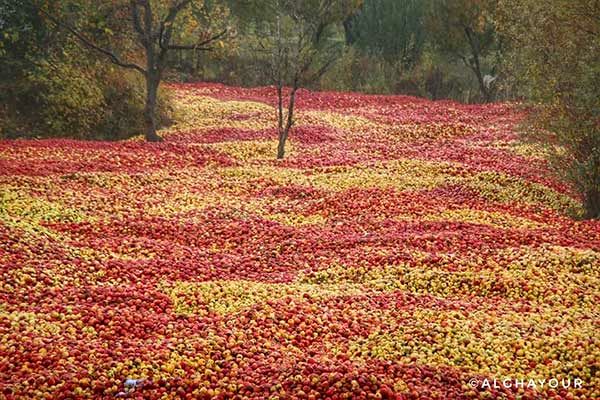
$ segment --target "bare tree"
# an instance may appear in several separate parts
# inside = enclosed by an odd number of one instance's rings
[[[336,23],[341,22],[348,7],[343,1],[329,0],[302,0],[298,1],[290,0],[274,0],[273,5],[274,20],[270,27],[268,41],[261,46],[270,53],[271,61],[271,77],[277,89],[278,103],[277,109],[278,133],[278,141],[277,158],[282,159],[285,154],[285,145],[291,129],[294,124],[294,112],[297,90],[318,81],[333,64],[339,56],[341,44],[332,37],[330,30]],[[287,101],[287,111],[283,106]]]
[[[168,53],[172,50],[189,50],[202,51],[211,50],[211,44],[227,35],[227,28],[215,34],[206,31],[194,44],[181,44],[173,43],[174,30],[176,26],[176,20],[182,11],[193,4],[195,0],[186,0],[172,1],[163,13],[158,12],[150,0],[130,0],[129,4],[131,23],[131,30],[138,44],[143,48],[145,61],[142,66],[133,61],[126,60],[113,49],[103,47],[97,44],[81,31],[65,22],[58,19],[44,10],[39,10],[56,24],[64,27],[78,40],[89,48],[106,57],[114,64],[120,67],[135,70],[144,76],[146,84],[146,99],[144,111],[145,136],[147,140],[153,142],[163,140],[156,132],[156,110],[158,90],[166,64]]]

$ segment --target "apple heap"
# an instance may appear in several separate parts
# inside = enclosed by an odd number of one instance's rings
[[[299,91],[297,121],[290,137],[290,152],[284,161],[274,161],[276,95],[273,88],[245,88],[201,83],[168,85],[177,104],[177,123],[162,132],[165,142],[149,144],[137,139],[124,142],[81,142],[65,139],[0,141],[0,399],[114,398],[175,399],[586,399],[600,398],[600,338],[598,334],[600,290],[600,222],[580,221],[568,215],[565,210],[581,210],[580,199],[548,173],[543,152],[519,141],[515,128],[525,115],[510,104],[465,105],[399,96],[370,96],[365,94]],[[487,387],[470,385],[470,380],[546,380],[581,379],[582,387]]]

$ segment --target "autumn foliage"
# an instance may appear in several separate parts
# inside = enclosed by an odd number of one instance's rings
[[[286,160],[275,160],[277,138],[274,88],[243,89],[209,84],[172,85],[178,123],[160,133],[166,141],[84,142],[63,139],[0,141],[0,398],[140,398],[360,399],[595,398],[600,397],[598,307],[600,296],[600,222],[575,220],[570,215],[582,212],[580,199],[550,175],[543,149],[519,142],[514,129],[523,116],[507,104],[465,105],[399,96],[298,92],[297,122],[290,135]],[[470,378],[520,379],[581,378],[582,389],[472,388]],[[143,379],[135,389],[125,387],[125,379]]]

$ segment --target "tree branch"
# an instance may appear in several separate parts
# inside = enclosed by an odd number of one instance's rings
[[[172,6],[169,10],[167,15],[163,21],[161,21],[158,34],[159,45],[163,51],[168,50],[164,43],[166,42],[167,46],[171,39],[172,33],[172,25],[178,14],[187,6],[193,1],[191,0],[184,0]]]
[[[178,14],[188,5],[193,1],[191,0],[183,0],[176,4],[170,8],[167,16],[163,22],[164,25],[168,24],[174,21]]]
[[[335,62],[337,60],[334,58],[330,58],[323,64],[319,70],[315,72],[315,73],[310,79],[308,82],[311,83],[316,81],[322,77],[331,67]]]
[[[144,34],[149,48],[153,40],[153,35],[155,34],[153,31],[153,22],[154,18],[151,5],[150,6],[149,0],[138,0],[139,4],[144,8]]]
[[[40,9],[40,13],[41,13],[47,17],[58,27],[63,26],[74,36],[82,43],[86,46],[109,58],[113,64],[117,65],[124,68],[132,69],[136,70],[144,75],[148,72],[145,69],[134,63],[127,62],[122,60],[117,54],[110,50],[101,47],[97,45],[83,35],[74,28],[67,24],[59,21],[51,15]]]
[[[145,42],[145,35],[141,25],[141,22],[139,13],[138,8],[138,4],[136,0],[131,0],[130,3],[132,15],[134,29],[139,35],[141,40]]]
[[[226,35],[229,30],[225,29],[217,34],[203,41],[197,43],[193,45],[165,44],[167,45],[161,43],[161,47],[172,50],[212,50],[212,48],[203,47],[213,42]]]

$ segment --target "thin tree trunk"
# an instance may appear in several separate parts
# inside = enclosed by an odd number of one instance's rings
[[[351,15],[344,19],[343,23],[346,45],[352,45],[355,40],[354,35],[352,31],[353,16]]]
[[[277,87],[278,103],[278,127],[279,131],[283,131],[283,119],[284,121],[283,114],[283,90],[281,82],[279,82]]]
[[[158,77],[154,76],[152,73],[148,73],[146,80],[146,100],[144,112],[145,136],[147,141],[152,142],[159,142],[163,140],[156,132],[156,120],[155,116],[159,81]]]
[[[588,190],[585,194],[584,199],[584,204],[586,211],[586,219],[595,219],[600,218],[600,190],[593,188]]]
[[[290,97],[288,109],[287,120],[286,127],[288,131],[292,126],[294,122],[293,116],[295,104],[295,97],[297,89],[297,87],[294,87],[290,93]]]
[[[470,66],[474,72],[477,78],[479,84],[480,90],[483,96],[486,103],[491,101],[491,96],[489,91],[486,86],[482,76],[481,67],[479,56],[479,46],[476,40],[473,36],[470,28],[465,26],[465,34],[467,37],[471,50],[473,58]]]
[[[490,92],[488,90],[483,79],[482,73],[481,73],[479,60],[478,56],[474,56],[475,62],[475,64],[473,68],[473,69],[475,73],[479,84],[480,90],[483,96],[486,103],[490,102],[491,100]]]
[[[277,153],[277,159],[283,159],[285,154],[285,145],[287,138],[288,133],[284,130],[279,132],[279,139]]]
[[[278,105],[278,110],[277,108],[278,115],[278,140],[277,159],[283,159],[285,152],[285,144],[287,137],[287,132],[285,131],[283,121],[284,121],[283,108],[283,89],[281,80],[279,80],[277,85]]]
[[[296,86],[291,90],[290,96],[285,126],[283,126],[282,94],[281,90],[278,86],[278,94],[280,95],[279,108],[279,138],[277,155],[277,159],[283,159],[285,154],[285,145],[291,129],[293,125],[294,121],[293,116],[295,104],[295,96],[298,88]]]

